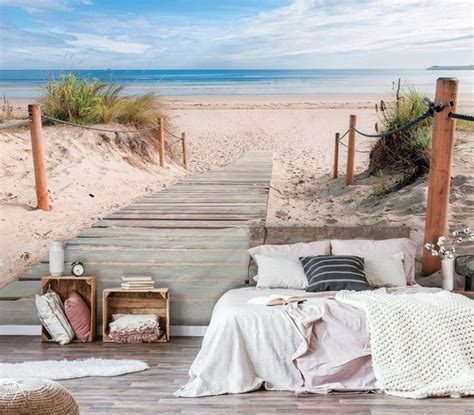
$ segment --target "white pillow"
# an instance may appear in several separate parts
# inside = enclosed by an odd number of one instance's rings
[[[364,270],[367,280],[372,287],[405,287],[407,284],[404,268],[403,260],[404,254],[401,252],[395,255],[384,257],[369,257],[364,259]]]
[[[330,249],[331,245],[329,240],[322,241],[318,241],[307,243],[300,243],[280,245],[261,245],[247,250],[248,254],[256,261],[256,256],[261,255],[282,258],[290,258],[299,261],[299,257],[323,255],[330,255]],[[258,282],[259,275],[257,275],[253,279]]]
[[[262,255],[256,255],[255,259],[258,266],[258,274],[257,287],[262,288],[281,288],[306,289],[308,285],[308,282],[301,263],[298,259],[279,257],[274,257]]]
[[[53,340],[62,345],[70,343],[74,337],[74,332],[65,315],[62,301],[58,294],[52,290],[48,290],[48,292],[40,296],[36,294],[36,305],[39,318],[45,328]]]
[[[415,277],[415,269],[416,243],[406,238],[397,238],[399,239],[377,240],[331,240],[331,247],[332,255],[356,255],[364,258],[375,257],[384,257],[396,255],[398,253],[403,252],[404,257],[403,261],[406,280],[408,285],[416,284]]]

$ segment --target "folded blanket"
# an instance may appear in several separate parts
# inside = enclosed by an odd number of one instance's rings
[[[112,316],[113,320],[110,324],[109,327],[110,336],[115,343],[150,343],[157,342],[162,335],[162,331],[160,330],[159,317],[154,314],[117,314]]]
[[[474,395],[474,302],[463,296],[444,291],[432,294],[390,295],[382,291],[344,292],[336,294],[337,301],[365,310],[369,324],[373,367],[379,388],[392,395],[417,399],[433,396],[449,396],[454,397]]]
[[[112,332],[119,331],[131,331],[140,330],[144,329],[149,328],[153,329],[159,327],[159,317],[155,314],[114,314],[112,317],[112,321],[109,326],[109,330]]]
[[[154,329],[131,330],[129,331],[120,331],[110,332],[109,336],[110,336],[115,343],[153,343],[158,342],[163,332],[158,328]]]

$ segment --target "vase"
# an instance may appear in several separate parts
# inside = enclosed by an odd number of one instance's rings
[[[454,289],[454,258],[444,258],[446,259],[442,259],[441,263],[442,281],[442,288],[445,290],[449,291],[453,291]]]
[[[51,276],[62,276],[64,269],[64,252],[61,241],[54,241],[51,245],[49,252],[49,268]]]

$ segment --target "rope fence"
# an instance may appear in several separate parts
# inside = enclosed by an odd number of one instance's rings
[[[79,124],[67,121],[62,120],[52,117],[44,115],[41,115],[41,118],[55,123],[58,123],[84,129],[89,130],[119,134],[128,134],[145,132],[159,129],[159,125],[145,128],[141,129],[129,130],[119,130],[107,129]]]
[[[6,125],[0,125],[0,130],[4,130],[17,128],[30,125],[30,120],[20,120],[14,123],[10,123]]]
[[[346,148],[349,148],[348,145],[343,142],[342,141],[343,138],[348,134],[350,130],[348,130],[338,139],[340,144]],[[355,149],[354,151],[360,153],[370,153],[370,151],[366,151],[360,150]],[[358,131],[354,129],[354,131],[355,131],[357,132]]]
[[[176,138],[180,140],[181,140],[181,137],[174,134],[170,131],[164,126],[164,131],[174,138]]]
[[[436,113],[440,113],[446,109],[453,106],[453,100],[448,104],[444,102],[436,103],[425,97],[423,101],[428,108],[424,113],[402,125],[380,134],[367,133],[360,130],[355,127],[355,116],[351,116],[351,121],[354,120],[350,125],[348,130],[341,136],[337,132],[335,146],[334,161],[333,178],[338,178],[338,158],[339,144],[348,149],[348,165],[349,167],[347,176],[351,176],[351,169],[353,174],[353,153],[357,152],[358,153],[370,154],[371,150],[365,151],[352,148],[351,143],[351,132],[357,133],[359,135],[368,138],[375,138],[380,139],[388,137],[394,137],[395,135],[411,128],[430,117],[434,117]],[[457,119],[470,122],[474,122],[474,115],[463,114],[454,112],[450,112],[446,115],[451,119]],[[343,142],[342,139],[348,135],[349,133],[349,145]],[[354,184],[350,177],[346,180],[346,184]]]

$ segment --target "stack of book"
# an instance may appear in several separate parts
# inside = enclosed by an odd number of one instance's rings
[[[136,289],[134,290],[141,289],[154,289],[154,281],[151,277],[147,276],[123,276],[121,286],[122,289],[131,289],[129,290]]]

